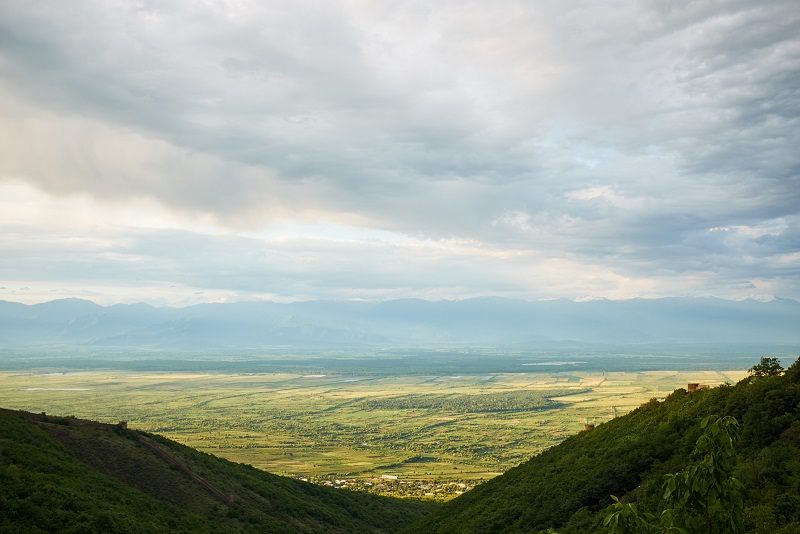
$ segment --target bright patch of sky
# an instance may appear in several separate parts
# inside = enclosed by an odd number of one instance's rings
[[[800,297],[800,12],[795,1],[663,2],[332,2],[72,2],[7,0],[0,5],[0,298],[32,302],[75,295],[104,303],[144,301],[165,304],[258,299],[289,300],[327,298],[464,298],[481,295],[574,299],[712,295],[725,298]]]

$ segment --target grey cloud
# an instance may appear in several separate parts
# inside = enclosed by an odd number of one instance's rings
[[[797,220],[800,203],[800,92],[800,11],[794,2],[592,2],[388,4],[283,3],[200,6],[183,2],[58,4],[10,1],[0,7],[0,70],[6,89],[67,123],[62,132],[75,130],[75,118],[88,117],[104,127],[82,127],[87,140],[118,136],[119,144],[99,147],[121,151],[135,143],[145,164],[114,165],[82,146],[71,147],[61,173],[23,161],[8,171],[59,193],[78,191],[103,197],[148,196],[177,209],[208,212],[235,224],[311,212],[416,236],[469,238],[487,244],[606,265],[621,273],[714,273],[732,285],[758,277],[783,277],[790,292],[797,286],[797,271],[774,259],[798,251]],[[261,287],[264,271],[286,283],[304,267],[293,263],[297,250],[280,257],[240,258],[241,246],[217,270],[240,259],[253,270],[238,270],[241,286]],[[758,236],[709,229],[766,224],[788,220],[781,233]],[[607,185],[620,199],[574,199],[573,191]],[[386,287],[404,283],[398,273],[363,284]],[[337,275],[313,284],[350,284],[344,265]],[[190,254],[205,254],[206,241]],[[483,288],[474,278],[459,283]],[[521,215],[526,225],[508,223]],[[226,257],[212,247],[207,255]]]
[[[228,290],[245,294],[272,293],[296,297],[370,295],[371,291],[391,292],[400,289],[422,295],[431,290],[450,291],[454,295],[466,290],[475,294],[526,290],[519,280],[503,280],[504,267],[471,255],[444,255],[435,249],[426,250],[399,244],[371,241],[337,241],[307,238],[269,240],[231,236],[212,236],[182,231],[153,231],[131,230],[107,236],[97,235],[94,240],[78,242],[63,239],[61,235],[49,235],[36,228],[3,228],[3,261],[0,267],[0,279],[13,279],[23,272],[30,281],[68,280],[90,284],[141,284],[150,286],[178,281],[191,287]]]
[[[706,278],[701,287],[682,286],[684,291],[710,291],[722,295],[734,296],[754,279],[771,280],[784,296],[799,297],[794,280],[800,273],[796,263],[781,261],[783,245],[776,245],[773,240],[798,239],[796,219],[786,227],[756,239],[756,245],[738,229],[697,232],[680,242],[665,244],[656,250],[644,245],[624,251],[561,252],[573,261],[547,268],[548,259],[503,250],[495,251],[472,244],[361,240],[334,240],[303,237],[272,239],[201,235],[193,232],[158,230],[128,230],[77,242],[56,234],[51,236],[35,228],[2,228],[2,240],[3,260],[0,264],[0,280],[19,278],[21,272],[30,283],[63,280],[85,285],[158,287],[178,281],[196,294],[195,290],[228,291],[245,298],[266,294],[295,298],[386,298],[391,296],[452,297],[488,294],[535,298],[578,297],[590,294],[613,294],[620,291],[619,280],[607,273],[667,280],[685,276]],[[581,272],[582,262],[591,255],[595,263],[589,273]],[[665,246],[673,261],[664,262]],[[650,296],[668,294],[654,288]]]

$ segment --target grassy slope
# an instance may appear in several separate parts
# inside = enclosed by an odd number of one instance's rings
[[[432,505],[330,489],[268,474],[248,466],[237,464],[205,454],[160,437],[87,421],[0,410],[0,531],[119,532],[164,532],[168,531],[221,532],[249,531],[290,532],[315,531],[369,532],[398,530],[431,509]]]
[[[679,389],[662,402],[653,400],[629,414],[572,437],[523,464],[461,496],[408,529],[415,532],[527,532],[555,528],[561,533],[599,531],[603,508],[610,504],[609,495],[613,494],[637,501],[645,509],[656,511],[662,491],[664,474],[680,470],[690,461],[689,456],[700,433],[698,422],[708,414],[733,415],[741,422],[744,431],[737,450],[739,458],[736,476],[747,485],[746,518],[748,531],[768,533],[800,533],[800,364],[799,360],[784,376],[745,380],[734,386],[724,386],[690,395]]]

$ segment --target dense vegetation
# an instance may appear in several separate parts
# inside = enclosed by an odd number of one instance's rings
[[[393,410],[422,409],[461,413],[510,412],[560,408],[562,404],[551,399],[555,397],[585,393],[589,389],[571,390],[564,390],[539,391],[521,390],[505,392],[477,394],[406,395],[388,398],[372,399],[362,402],[363,407],[370,410],[380,409]]]
[[[694,461],[692,454],[702,433],[701,421],[710,415],[733,417],[740,424],[741,436],[736,444],[732,468],[733,477],[742,483],[744,495],[744,525],[747,531],[762,533],[800,533],[800,364],[800,359],[784,372],[767,361],[755,367],[753,375],[734,386],[723,386],[690,394],[678,389],[662,402],[653,400],[629,414],[572,437],[503,475],[481,485],[416,523],[410,530],[418,532],[526,532],[555,528],[561,534],[603,531],[604,509],[612,503],[611,494],[621,496],[622,502],[635,502],[639,509],[657,511],[661,506],[666,475],[682,471]]]
[[[0,532],[291,532],[314,531],[363,532],[391,531],[400,528],[429,509],[433,505],[326,488],[265,473],[251,467],[222,460],[157,436],[77,419],[52,417],[0,410]]]
[[[678,473],[667,475],[661,510],[657,513],[650,511],[642,511],[633,503],[623,503],[613,495],[614,504],[607,510],[602,524],[608,528],[610,534],[675,534],[701,532],[709,534],[740,534],[744,532],[744,486],[734,475],[736,463],[736,444],[740,434],[740,425],[733,416],[720,417],[713,415],[704,418],[700,426],[705,430],[698,440],[693,455],[693,462]]]

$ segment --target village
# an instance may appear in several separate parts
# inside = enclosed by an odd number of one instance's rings
[[[379,477],[367,479],[363,478],[340,478],[334,475],[313,476],[309,477],[301,476],[295,477],[299,480],[338,489],[368,492],[386,496],[399,497],[407,497],[436,500],[448,500],[458,496],[474,487],[481,481],[477,480],[436,480],[400,479],[398,475],[384,474]]]

